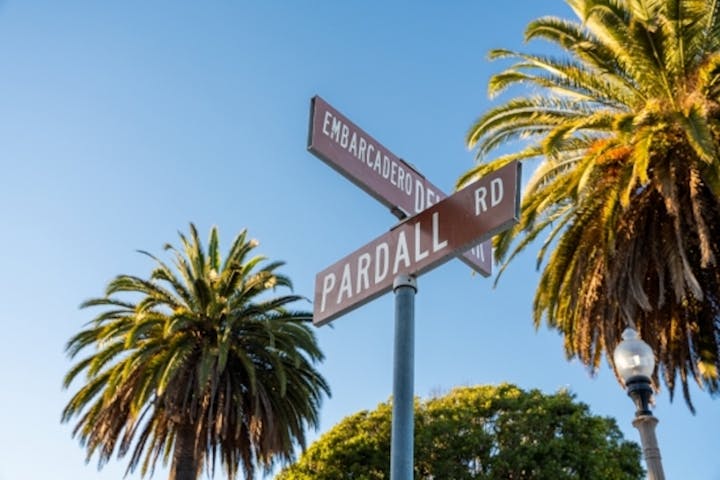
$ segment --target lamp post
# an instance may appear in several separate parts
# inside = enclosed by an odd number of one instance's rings
[[[637,428],[640,434],[643,452],[648,470],[648,480],[665,480],[660,453],[654,429],[659,421],[653,415],[649,407],[653,392],[650,378],[655,366],[654,354],[649,345],[642,340],[634,328],[626,328],[622,335],[623,339],[616,348],[613,355],[615,365],[626,386],[628,394],[637,406],[633,426]]]

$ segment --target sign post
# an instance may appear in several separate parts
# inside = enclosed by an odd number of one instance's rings
[[[509,228],[519,220],[520,163],[514,162],[484,177],[448,197],[430,183],[411,166],[401,160],[317,96],[312,101],[309,141],[309,150],[391,209],[402,222],[389,231],[317,274],[315,284],[313,324],[321,326],[391,290],[395,292],[395,324],[391,453],[391,480],[413,480],[414,380],[414,298],[417,290],[416,277],[459,255],[463,261],[485,276],[491,274],[491,252],[487,243],[493,235]]]
[[[414,400],[414,299],[417,289],[416,281],[414,277],[407,275],[398,275],[393,282],[393,289],[395,293],[395,330],[394,353],[392,415],[391,438],[391,463],[390,467],[392,480],[413,480]]]

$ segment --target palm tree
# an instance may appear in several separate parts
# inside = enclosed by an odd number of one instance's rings
[[[538,252],[538,269],[544,264],[533,306],[536,327],[544,321],[563,333],[566,353],[596,370],[604,353],[614,349],[626,324],[634,325],[658,355],[658,376],[662,376],[672,396],[678,377],[690,409],[689,381],[694,380],[712,394],[719,392],[720,290],[720,158],[720,3],[716,0],[566,0],[580,21],[543,17],[528,24],[525,40],[542,39],[551,43],[554,54],[542,55],[495,49],[490,55],[492,59],[511,59],[508,67],[491,78],[488,89],[493,96],[511,87],[524,93],[529,85],[535,93],[522,94],[486,111],[472,126],[466,140],[481,162],[459,180],[460,185],[514,160],[536,160],[537,168],[524,191],[521,223],[496,239],[496,254],[503,267],[544,231],[548,235]],[[499,146],[511,149],[497,154]]]
[[[86,448],[89,460],[97,451],[101,467],[117,452],[118,459],[130,453],[128,473],[141,464],[142,475],[153,471],[160,455],[165,465],[172,456],[170,479],[195,480],[206,467],[214,474],[217,457],[231,480],[241,471],[251,480],[258,466],[268,471],[276,460],[291,461],[295,444],[305,447],[305,425],[317,427],[319,406],[323,394],[329,394],[328,386],[313,364],[323,358],[307,322],[311,320],[310,312],[290,310],[289,305],[302,298],[296,295],[272,296],[277,287],[292,287],[290,279],[276,272],[283,262],[266,263],[264,256],[249,256],[258,243],[243,232],[236,237],[224,262],[221,258],[217,228],[212,228],[206,252],[194,225],[190,225],[190,239],[181,233],[182,251],[167,244],[165,248],[174,254],[174,268],[145,251],[157,264],[148,279],[122,274],[108,284],[105,297],[85,301],[81,307],[104,307],[85,329],[69,340],[66,349],[72,359],[87,348],[94,351],[71,367],[63,382],[66,389],[83,371],[87,379],[63,410],[63,422],[79,416],[74,432]]]

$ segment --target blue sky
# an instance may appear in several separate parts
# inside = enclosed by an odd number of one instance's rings
[[[447,192],[474,160],[462,142],[470,123],[491,104],[486,95],[487,78],[500,67],[485,60],[492,47],[522,48],[522,30],[529,20],[545,14],[571,15],[562,0],[420,2],[246,1],[69,2],[8,0],[0,4],[0,248],[0,320],[2,324],[0,419],[0,480],[55,478],[60,480],[117,479],[124,473],[125,461],[112,461],[98,473],[95,459],[86,465],[82,448],[58,419],[70,393],[61,390],[61,379],[70,364],[63,351],[64,344],[92,315],[77,308],[85,298],[101,295],[108,280],[120,273],[148,275],[152,264],[135,249],[157,253],[192,221],[205,233],[216,224],[226,245],[244,227],[261,242],[259,252],[288,262],[284,271],[294,279],[296,292],[312,298],[315,274],[389,229],[396,220],[385,208],[306,151],[309,99],[317,93]],[[424,396],[460,385],[507,382],[551,392],[568,387],[597,414],[615,417],[627,438],[640,441],[631,423],[634,408],[605,366],[594,378],[576,361],[566,361],[560,335],[543,327],[535,332],[530,313],[535,284],[534,251],[527,252],[506,273],[497,288],[456,260],[420,277],[416,305],[416,395]],[[334,393],[323,405],[321,433],[347,415],[389,399],[392,387],[393,298],[389,294],[316,331],[327,360],[320,366]],[[673,404],[664,388],[657,397],[658,435],[668,478],[720,480],[720,412],[717,401],[693,388],[698,415],[690,415],[679,393]]]

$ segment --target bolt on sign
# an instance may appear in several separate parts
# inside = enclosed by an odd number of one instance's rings
[[[314,312],[313,321],[316,326],[320,326],[390,291],[395,277],[400,274],[417,276],[446,262],[470,246],[489,239],[494,235],[509,228],[519,221],[520,163],[514,162],[482,178],[404,222],[317,274],[315,284]]]
[[[441,190],[430,182],[412,166],[399,158],[317,95],[311,99],[311,114],[308,146],[308,150],[390,209],[392,213],[401,219],[417,214],[447,197]],[[471,249],[461,254],[460,259],[474,270],[486,277],[492,274],[492,251],[489,241],[476,245],[470,245]]]

